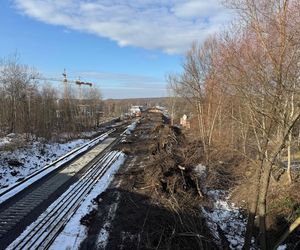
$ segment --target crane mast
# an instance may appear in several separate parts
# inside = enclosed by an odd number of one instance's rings
[[[67,97],[69,97],[68,82],[67,76],[66,69],[64,69],[64,73],[62,74],[64,78],[63,80],[64,86],[64,99],[66,100],[70,99]]]

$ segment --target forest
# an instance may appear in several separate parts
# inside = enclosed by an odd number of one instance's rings
[[[263,0],[259,1],[245,0],[226,1],[225,5],[232,10],[236,19],[221,32],[206,39],[204,43],[194,43],[186,54],[182,67],[182,74],[169,74],[168,79],[173,98],[171,113],[176,116],[176,100],[183,98],[189,105],[195,118],[198,137],[201,139],[206,165],[212,165],[222,155],[229,155],[242,159],[247,162],[247,168],[243,170],[244,183],[248,181],[247,187],[248,191],[241,196],[247,203],[247,228],[244,249],[250,249],[252,236],[255,236],[262,250],[276,248],[300,224],[299,209],[299,200],[295,199],[292,203],[295,207],[287,220],[289,226],[281,234],[274,247],[269,239],[268,232],[272,229],[270,197],[281,188],[286,191],[283,198],[289,200],[291,193],[296,191],[297,182],[292,166],[294,162],[299,162],[300,124],[300,24],[300,1],[286,0]],[[279,183],[275,178],[274,171],[286,161],[285,171]],[[251,174],[247,178],[247,169]],[[253,233],[257,227],[258,233]]]
[[[29,137],[43,138],[50,139],[63,133],[74,133],[89,130],[96,128],[103,119],[104,106],[99,88],[94,86],[83,89],[78,89],[75,84],[66,82],[64,87],[64,79],[61,77],[61,82],[57,82],[58,86],[54,86],[53,82],[49,81],[45,78],[34,68],[21,63],[19,55],[15,54],[7,58],[3,58],[0,63],[0,101],[1,105],[0,116],[0,130],[2,134],[16,133],[25,134]]]

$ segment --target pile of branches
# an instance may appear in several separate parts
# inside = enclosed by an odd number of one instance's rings
[[[159,214],[155,215],[151,213],[157,219],[151,219],[151,222],[148,226],[151,227],[151,223],[159,223],[154,228],[159,228],[162,220],[164,225],[163,234],[159,236],[161,244],[160,245],[161,249],[216,249],[211,240],[199,207],[199,204],[207,203],[202,191],[204,184],[200,182],[203,180],[195,170],[195,166],[203,161],[203,149],[199,141],[194,141],[189,143],[179,128],[163,124],[158,124],[151,132],[151,136],[149,150],[150,155],[149,164],[145,167],[143,172],[139,176],[139,182],[145,187],[152,187],[144,191],[156,201],[156,204],[165,208],[168,213],[164,218]],[[156,239],[159,237],[152,234],[152,239]],[[151,228],[147,231],[151,231]]]
[[[194,168],[197,164],[203,160],[203,149],[198,141],[196,141],[189,144],[179,128],[172,126],[161,124],[153,129],[152,134],[155,139],[153,144],[149,148],[151,155],[150,167],[145,168],[144,178],[144,182],[157,187],[163,193],[167,195],[185,196],[187,192],[199,197],[203,199],[203,197],[199,175]]]

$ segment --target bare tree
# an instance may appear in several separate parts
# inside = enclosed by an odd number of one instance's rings
[[[277,160],[291,134],[292,129],[300,118],[300,109],[294,105],[294,99],[299,100],[299,93],[300,89],[296,65],[299,58],[297,54],[299,37],[291,25],[298,16],[294,14],[294,1],[280,1],[275,0],[265,1],[248,1],[233,1],[233,7],[237,9],[243,21],[243,33],[239,40],[227,41],[228,46],[227,63],[228,68],[227,82],[235,86],[237,93],[244,98],[244,106],[250,115],[249,121],[256,143],[257,161],[252,160],[256,165],[256,181],[254,185],[252,203],[250,207],[245,248],[249,250],[255,216],[259,215],[260,243],[262,249],[267,249],[265,216],[266,218],[267,196],[272,167]]]
[[[222,95],[218,95],[215,88],[216,83],[214,80],[215,71],[214,62],[217,45],[216,38],[209,38],[202,46],[193,44],[191,49],[187,53],[183,67],[184,71],[182,75],[170,75],[168,79],[170,87],[180,96],[186,99],[196,110],[198,122],[199,134],[202,141],[203,147],[205,153],[206,161],[209,162],[209,153],[212,142],[212,136],[215,129],[217,119],[222,103]]]
[[[6,102],[6,112],[4,113],[9,132],[26,132],[30,131],[31,122],[30,118],[31,114],[31,98],[36,90],[36,86],[35,77],[37,73],[34,69],[30,69],[28,66],[20,64],[17,56],[10,57],[12,58],[2,60],[1,65],[0,79],[0,83],[2,91],[2,97],[4,102]]]

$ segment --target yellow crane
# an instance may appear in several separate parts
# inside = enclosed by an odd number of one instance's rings
[[[71,81],[73,80],[68,80],[67,77],[66,69],[64,69],[64,71],[62,75],[63,77],[63,79],[55,78],[39,77],[35,77],[34,79],[39,80],[50,81],[63,82],[64,86],[64,99],[67,100],[69,99],[69,83],[75,83],[78,87],[78,91],[79,99],[82,100],[82,91],[81,86],[84,85],[92,87],[93,85],[93,83],[80,81],[80,78],[79,80]]]

